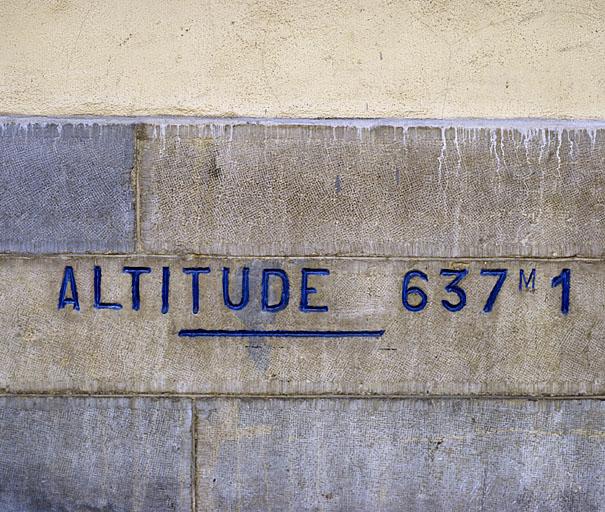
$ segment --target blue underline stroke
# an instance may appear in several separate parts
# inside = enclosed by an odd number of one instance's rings
[[[321,330],[227,330],[187,329],[179,330],[178,337],[277,337],[300,338],[349,338],[353,337],[376,338],[382,337],[385,331],[383,330],[359,330],[355,331],[341,330],[335,330],[331,331]]]

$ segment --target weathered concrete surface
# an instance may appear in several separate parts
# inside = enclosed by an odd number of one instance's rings
[[[10,391],[170,392],[235,393],[318,393],[551,394],[605,394],[605,293],[605,267],[603,262],[506,260],[479,261],[329,258],[325,259],[239,259],[85,256],[36,258],[3,257],[0,264],[0,346],[6,357],[0,358],[0,386]],[[382,338],[179,338],[180,329],[386,330]],[[278,314],[260,311],[261,270],[265,268],[283,268],[290,277],[290,305]],[[416,314],[402,307],[402,277],[413,268],[427,273],[429,283],[416,278],[409,284],[425,290],[430,300],[425,310]],[[221,282],[223,265],[232,268],[231,301],[239,302],[242,266],[250,267],[250,304],[237,312],[224,307]],[[439,276],[441,268],[470,269],[462,284],[468,304],[459,312],[447,312],[440,301],[458,302],[456,295],[443,289],[453,278]],[[299,309],[302,267],[330,269],[330,276],[311,276],[308,284],[319,291],[308,296],[310,305],[329,307],[328,313],[303,313]],[[73,266],[81,309],[75,312],[71,305],[57,310],[61,282],[65,265]],[[131,310],[131,276],[122,272],[124,266],[150,266],[152,273],[141,276],[141,310]],[[479,274],[482,269],[508,268],[509,274],[490,314],[482,311],[497,278]],[[561,313],[562,287],[551,288],[551,279],[566,267],[571,270],[570,310],[566,316]],[[210,267],[211,273],[200,277],[200,313],[192,314],[192,277],[181,272],[184,267]],[[123,310],[93,309],[93,265],[102,267],[101,301],[123,304]],[[171,267],[169,312],[161,315],[161,278],[163,265]],[[519,269],[536,269],[535,291],[519,291]],[[276,282],[269,302],[279,299],[279,287]]]
[[[2,397],[0,401],[0,509],[4,512],[74,512],[89,511],[118,512],[191,511],[191,401],[170,399],[36,398]]]
[[[131,172],[133,165],[133,127],[128,125],[61,123],[46,122],[24,123],[7,121],[0,124],[0,252],[48,253],[53,252],[127,252],[134,248],[134,196],[131,184]]]
[[[275,120],[250,124],[238,120],[194,125],[154,125],[140,132],[141,233],[147,252],[231,255],[360,255],[461,257],[528,256],[605,256],[605,211],[602,200],[605,187],[605,131],[591,126],[516,122],[502,128],[484,123],[434,126],[410,123],[325,121],[287,124]]]
[[[140,2],[68,0],[33,2],[3,0],[0,4],[0,112],[24,114],[152,114],[288,116],[297,117],[605,117],[605,4],[589,0],[527,0],[513,4],[508,0],[388,1],[366,0],[339,2],[262,0],[182,0],[168,4],[163,0],[145,0],[142,8]]]
[[[337,400],[254,399],[250,400],[203,400],[198,402],[198,502],[202,510],[295,511],[402,511],[600,511],[605,500],[605,402],[599,401],[428,400]]]

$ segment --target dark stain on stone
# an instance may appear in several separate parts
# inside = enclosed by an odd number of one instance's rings
[[[217,153],[215,150],[211,150],[211,154],[209,160],[209,164],[208,171],[210,178],[216,180],[220,180],[222,175],[222,169],[218,166],[217,161]]]
[[[270,267],[278,268],[280,265],[271,265],[268,261],[265,265],[262,261],[253,261],[247,265],[250,267],[249,280],[249,285],[251,292],[249,305],[240,311],[232,311],[242,323],[246,329],[256,330],[265,329],[275,321],[275,314],[261,311],[260,294],[254,292],[261,289],[261,283],[262,269]],[[258,370],[264,373],[268,369],[270,362],[270,356],[273,346],[264,338],[255,338],[254,343],[249,343],[245,345],[248,354]],[[239,297],[238,293],[241,293],[241,268],[244,264],[231,267],[232,277],[232,288],[234,296]]]

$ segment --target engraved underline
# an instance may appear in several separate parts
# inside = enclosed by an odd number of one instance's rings
[[[178,336],[181,337],[277,337],[300,338],[350,338],[354,337],[375,338],[382,337],[385,331],[383,330],[357,330],[353,331],[343,330],[332,330],[328,331],[324,330],[230,330],[184,329],[179,331]]]

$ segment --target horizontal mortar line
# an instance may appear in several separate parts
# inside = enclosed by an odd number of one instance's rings
[[[384,336],[385,330],[282,330],[248,330],[236,329],[232,330],[226,329],[183,329],[178,332],[178,337],[189,337],[191,338],[204,337],[212,338],[217,337],[235,337],[239,338],[256,337],[305,338],[339,338],[362,337],[376,338]]]
[[[119,259],[146,258],[178,260],[201,259],[230,260],[245,260],[249,259],[268,260],[337,260],[384,261],[466,261],[470,262],[493,261],[531,261],[554,262],[605,262],[605,257],[567,256],[489,256],[485,257],[469,256],[396,256],[366,255],[362,256],[352,255],[275,255],[229,255],[194,253],[182,254],[130,253],[42,253],[38,254],[26,253],[0,253],[0,259],[22,259],[26,260],[45,259],[52,259],[65,260],[71,258],[96,259],[100,258]]]
[[[88,115],[60,116],[14,115],[0,115],[0,123],[72,123],[76,122],[84,124],[158,124],[162,125],[175,124],[204,125],[208,124],[228,126],[237,124],[270,126],[289,125],[340,127],[349,127],[359,129],[370,129],[378,126],[449,128],[457,127],[464,128],[524,129],[541,128],[580,129],[585,128],[592,129],[605,128],[605,120],[601,119],[523,118],[477,118],[467,117],[438,119],[434,118],[388,118],[315,117],[248,117],[244,116],[224,117],[163,115],[137,116],[92,116]]]
[[[370,400],[374,399],[395,400],[407,400],[411,399],[426,400],[503,400],[544,401],[567,400],[584,400],[601,401],[605,400],[605,395],[505,395],[497,394],[477,395],[467,394],[463,395],[447,394],[396,394],[392,393],[372,394],[360,394],[350,393],[344,394],[324,393],[297,394],[259,393],[153,393],[149,392],[131,393],[97,393],[75,392],[70,393],[62,392],[14,392],[12,393],[0,393],[0,398],[95,398],[155,398],[178,399],[288,399],[296,400],[317,399],[357,399]]]

